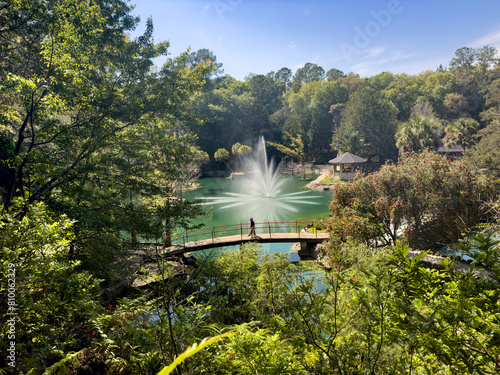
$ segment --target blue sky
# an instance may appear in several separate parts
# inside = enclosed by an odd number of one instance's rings
[[[441,64],[447,68],[456,49],[466,46],[476,48],[488,45],[495,47],[500,51],[500,0],[324,0],[296,1],[272,0],[137,0],[137,5],[133,13],[141,17],[141,26],[136,31],[141,32],[147,17],[152,16],[155,29],[155,40],[170,40],[170,51],[172,58],[190,47],[192,51],[204,48],[211,49],[223,65],[224,72],[240,80],[250,73],[263,74],[288,66],[294,72],[308,61],[320,65],[327,71],[332,68],[358,73],[364,78],[384,72],[417,74],[426,70],[434,70]]]

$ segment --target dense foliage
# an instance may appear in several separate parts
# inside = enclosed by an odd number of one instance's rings
[[[330,247],[336,248],[349,241],[361,241],[368,242],[377,237],[383,245],[387,241],[394,243],[402,229],[406,240],[414,248],[428,248],[437,242],[452,243],[473,227],[488,219],[486,203],[497,198],[499,189],[498,182],[482,175],[472,175],[463,162],[457,161],[453,162],[431,151],[419,154],[404,154],[397,164],[388,164],[383,166],[378,173],[359,178],[347,184],[342,184],[337,187],[330,205],[331,217],[328,223],[332,236],[328,243]]]
[[[167,59],[169,42],[154,43],[152,18],[146,20],[144,34],[132,40],[130,35],[141,20],[131,15],[133,8],[126,0],[55,0],[47,1],[17,0],[0,3],[0,303],[5,313],[0,325],[0,373],[41,374],[155,374],[172,362],[178,374],[459,374],[495,374],[500,372],[499,229],[484,222],[499,222],[500,68],[495,48],[460,48],[448,67],[415,75],[384,73],[366,78],[308,63],[294,73],[286,67],[266,75],[250,74],[241,82],[225,74],[213,51],[203,49]],[[255,243],[214,256],[199,257],[196,267],[182,267],[162,257],[159,250],[170,244],[172,228],[189,228],[200,207],[184,200],[182,193],[192,185],[209,159],[228,171],[244,168],[241,159],[263,135],[278,156],[303,164],[326,161],[337,152],[350,151],[366,157],[376,173],[339,186],[330,205],[331,216],[325,224],[331,238],[321,248],[326,270],[311,266],[316,277],[306,277],[281,254],[263,254]],[[418,255],[408,248],[427,248],[438,240],[453,245],[477,262],[459,271],[446,259],[438,270],[422,266],[425,252]],[[130,287],[135,279],[142,282],[126,297],[102,304],[104,294],[117,282]],[[442,145],[463,147],[464,161],[451,161],[428,150]],[[140,242],[147,242],[154,268],[137,270],[135,261]],[[485,230],[463,237],[479,223]],[[163,57],[166,63],[156,68],[153,61]]]
[[[132,31],[139,20],[130,15],[132,7],[122,0],[84,3],[69,0],[49,2],[15,1],[8,4],[3,15],[8,15],[12,25],[3,31],[1,54],[2,69],[0,73],[1,93],[0,117],[3,121],[0,130],[2,163],[1,202],[4,210],[10,210],[14,197],[23,197],[25,206],[40,202],[75,221],[75,236],[71,244],[71,254],[82,261],[101,277],[112,277],[113,271],[108,267],[128,241],[132,247],[138,238],[168,242],[168,234],[173,226],[186,224],[186,218],[199,212],[175,198],[196,175],[195,171],[204,154],[194,148],[195,136],[190,132],[198,122],[187,111],[188,98],[202,86],[202,77],[213,68],[209,63],[197,65],[194,69],[187,69],[188,54],[167,61],[161,69],[154,69],[152,59],[167,54],[168,42],[154,43],[152,19],[147,20],[145,34],[132,41],[125,32]]]

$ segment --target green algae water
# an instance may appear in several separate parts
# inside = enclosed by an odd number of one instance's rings
[[[232,180],[224,178],[203,178],[197,181],[201,185],[200,189],[186,193],[183,198],[191,201],[198,200],[203,204],[205,215],[200,217],[192,223],[196,224],[203,224],[208,228],[242,223],[246,231],[249,225],[249,219],[253,218],[257,225],[271,221],[290,222],[295,221],[307,223],[323,220],[329,215],[328,204],[334,193],[330,191],[313,191],[304,187],[309,181],[303,181],[295,176],[285,178],[278,191],[271,197],[262,197],[258,195],[244,194],[247,181],[243,179],[239,180]],[[263,252],[270,253],[279,252],[283,254],[289,254],[294,243],[265,243],[261,244]],[[213,251],[223,251],[225,248],[218,248]]]
[[[304,187],[309,181],[301,181],[297,176],[287,177],[275,197],[262,197],[242,194],[241,192],[247,182],[243,180],[233,180],[222,178],[203,178],[197,181],[201,185],[200,189],[186,193],[183,197],[189,200],[201,200],[206,214],[196,220],[195,224],[203,223],[207,227],[237,224],[242,223],[246,225],[251,217],[258,223],[263,223],[269,221],[279,221],[286,222],[291,221],[310,222],[325,219],[328,215],[328,204],[334,193],[330,191],[313,191]]]

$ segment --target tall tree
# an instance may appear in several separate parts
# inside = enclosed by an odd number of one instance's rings
[[[181,222],[187,209],[182,203],[175,209],[171,199],[174,179],[183,177],[174,166],[190,159],[194,139],[189,133],[189,126],[197,123],[186,111],[191,94],[201,87],[202,77],[210,71],[211,66],[200,66],[191,71],[185,68],[187,54],[168,60],[161,69],[152,70],[154,58],[167,54],[168,42],[154,44],[152,18],[146,20],[146,32],[135,40],[131,40],[126,33],[134,28],[140,20],[131,15],[132,7],[122,0],[82,2],[74,0],[63,0],[56,2],[36,2],[21,0],[7,4],[7,13],[16,21],[14,26],[2,32],[0,55],[1,102],[10,104],[0,106],[1,118],[6,119],[3,133],[8,159],[3,161],[7,178],[1,193],[1,202],[5,210],[9,209],[15,197],[22,196],[27,205],[43,200],[54,210],[67,213],[70,218],[76,220],[73,255],[79,254],[90,261],[96,261],[104,251],[96,251],[91,255],[86,251],[99,245],[105,248],[120,248],[118,242],[128,240],[127,231],[134,237],[141,233],[147,238],[155,238],[160,220],[159,215],[176,215]],[[156,205],[156,197],[169,204]]]
[[[439,116],[444,117],[445,111],[443,104],[446,95],[455,92],[457,87],[456,76],[454,73],[448,71],[446,72],[438,72],[430,74],[425,80],[425,83],[422,88],[423,97],[433,105],[434,109]]]
[[[285,104],[290,110],[289,114],[284,123],[283,130],[287,132],[294,137],[301,135],[301,138],[304,143],[306,157],[312,160],[321,158],[324,153],[329,151],[330,145],[334,130],[334,125],[329,111],[333,104],[344,103],[348,100],[347,90],[341,83],[334,81],[325,82],[316,81],[305,84],[296,94],[292,89],[287,93]]]
[[[293,81],[293,90],[297,92],[301,86],[309,82],[317,81],[323,79],[325,75],[325,72],[323,68],[313,63],[308,62],[302,67],[298,69],[295,73]]]
[[[279,70],[276,73],[274,77],[275,80],[283,85],[284,91],[291,85],[293,74],[292,70],[286,67],[284,67]]]
[[[204,74],[203,79],[205,82],[204,86],[204,90],[207,91],[214,89],[218,78],[222,77],[224,71],[222,63],[217,62],[217,58],[215,54],[211,51],[207,49],[200,49],[187,55],[186,59],[185,64],[190,70],[193,70],[200,66],[211,66],[211,70],[206,70],[206,74]]]
[[[345,73],[339,69],[333,68],[326,72],[326,79],[329,81],[334,81],[345,76]]]
[[[486,45],[481,48],[477,48],[475,58],[476,56],[477,64],[485,70],[491,69],[499,66],[500,62],[500,57],[498,56],[498,52],[496,48],[491,46]]]
[[[385,97],[393,102],[396,106],[398,110],[398,121],[407,121],[411,115],[412,109],[416,104],[418,97],[422,95],[422,87],[426,81],[420,76],[416,76],[405,74],[394,75],[393,79],[382,91]]]
[[[275,137],[272,125],[269,121],[269,116],[278,110],[282,105],[280,99],[280,95],[282,91],[279,85],[270,78],[263,75],[255,75],[248,80],[251,94],[254,99],[253,105],[254,119],[252,126],[252,130],[254,137],[264,136],[269,139],[274,139]]]
[[[397,110],[393,103],[384,98],[381,94],[370,88],[366,88],[361,91],[354,94],[347,103],[342,115],[340,134],[348,133],[354,130],[359,132],[359,136],[364,139],[367,145],[365,153],[368,157],[373,156],[378,156],[381,162],[390,159],[394,160],[397,155],[397,151],[395,143],[395,135],[397,124]]]
[[[485,103],[485,108],[483,108],[483,112],[481,114],[481,118],[485,121],[489,121],[500,120],[500,78],[495,80],[491,83],[484,89]],[[500,68],[496,68],[496,72],[500,75]]]
[[[467,47],[463,47],[455,50],[455,56],[450,62],[450,69],[458,69],[463,68],[468,69],[472,69],[474,63],[476,59],[476,52],[473,48]]]
[[[207,49],[201,49],[190,53],[187,58],[186,63],[192,71],[197,65],[209,63],[213,65],[213,69],[209,73],[210,76],[216,76],[221,75],[225,72],[222,68],[223,64],[218,62],[217,63],[217,58],[215,54],[211,51]]]

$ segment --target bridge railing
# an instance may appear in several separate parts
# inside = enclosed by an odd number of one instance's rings
[[[210,239],[214,242],[216,237],[236,236],[234,235],[240,236],[242,240],[248,237],[250,230],[248,222],[230,225],[206,227],[201,229],[182,232],[173,233],[172,238],[172,243],[174,244],[181,245],[185,243]],[[306,227],[312,229],[313,233],[318,233],[315,222],[296,221],[290,222],[271,222],[259,222],[255,223],[255,228],[257,236],[260,234],[289,233],[296,233],[300,235]]]

